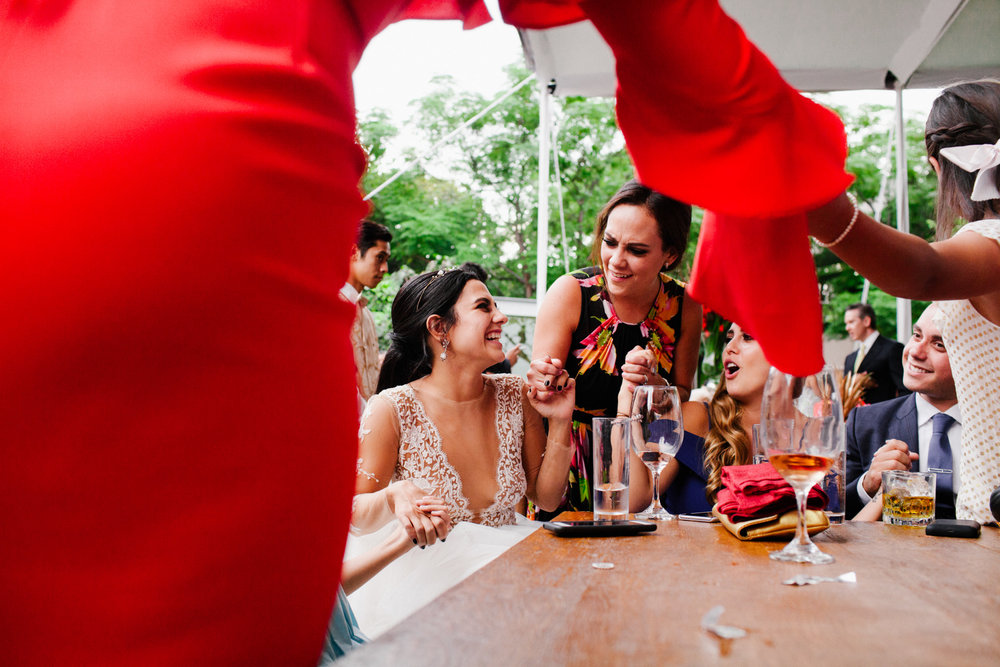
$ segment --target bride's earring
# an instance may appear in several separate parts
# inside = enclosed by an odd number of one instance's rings
[[[449,341],[446,337],[441,340],[442,347],[442,351],[439,356],[442,362],[447,360],[447,349],[449,345]]]

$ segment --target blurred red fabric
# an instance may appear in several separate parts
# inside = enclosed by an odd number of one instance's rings
[[[187,0],[89,3],[70,0],[12,0],[0,22],[0,291],[6,317],[0,333],[0,500],[0,663],[22,665],[315,664],[334,597],[355,475],[356,413],[348,332],[352,311],[338,299],[357,222],[366,210],[357,188],[365,163],[356,143],[351,75],[370,37],[402,17],[461,18],[470,27],[486,20],[480,0],[285,0]],[[843,137],[833,117],[790,90],[712,1],[679,2],[506,2],[511,21],[540,28],[589,15],[617,54],[619,73],[619,118],[641,179],[665,193],[721,212],[698,259],[695,295],[760,338],[769,357],[777,353],[781,328],[809,309],[790,279],[806,281],[802,228],[768,216],[793,217],[843,190]],[[813,365],[819,318],[814,341],[791,325],[804,367]],[[784,298],[781,322],[755,315],[763,301]]]

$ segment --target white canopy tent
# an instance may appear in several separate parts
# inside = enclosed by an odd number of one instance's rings
[[[967,79],[1000,76],[1000,0],[720,0],[722,6],[743,28],[747,35],[772,61],[792,85],[804,91],[817,92],[889,88],[896,91],[896,173],[906,174],[902,104],[903,88],[932,88]],[[548,206],[550,133],[551,129],[550,95],[614,96],[616,82],[613,55],[591,23],[583,22],[553,29],[520,31],[524,52],[537,77],[541,92],[541,115],[537,297],[539,303],[547,287]],[[907,233],[909,228],[906,178],[896,179],[898,228]],[[910,334],[911,315],[908,300],[897,300],[897,338],[904,339]]]

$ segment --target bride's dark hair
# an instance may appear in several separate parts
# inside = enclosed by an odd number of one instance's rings
[[[400,289],[393,301],[391,309],[392,331],[389,335],[391,343],[382,364],[377,387],[378,392],[411,382],[430,373],[432,365],[431,354],[427,344],[429,333],[426,324],[431,315],[438,315],[448,329],[455,323],[454,307],[467,282],[471,280],[487,281],[485,272],[479,265],[467,263],[457,268],[421,274],[407,281]]]

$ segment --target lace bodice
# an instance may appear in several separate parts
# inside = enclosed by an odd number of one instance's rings
[[[956,503],[957,518],[971,518],[983,523],[993,521],[989,508],[989,495],[1000,483],[1000,424],[997,419],[1000,406],[1000,327],[983,318],[968,300],[938,302],[940,313],[937,317],[946,345],[962,413],[962,440],[960,469],[961,483]],[[976,233],[1000,242],[1000,220],[993,219],[967,223],[958,233]]]
[[[393,405],[400,428],[400,442],[397,462],[392,481],[407,479],[425,479],[432,485],[449,505],[453,525],[461,520],[492,526],[515,524],[515,507],[526,494],[526,480],[522,460],[524,433],[522,398],[523,379],[512,375],[485,375],[486,381],[494,385],[496,400],[496,426],[499,445],[499,452],[496,476],[498,488],[492,504],[479,512],[472,511],[462,485],[462,481],[443,450],[440,432],[427,416],[424,407],[409,384],[384,391],[379,394]]]

